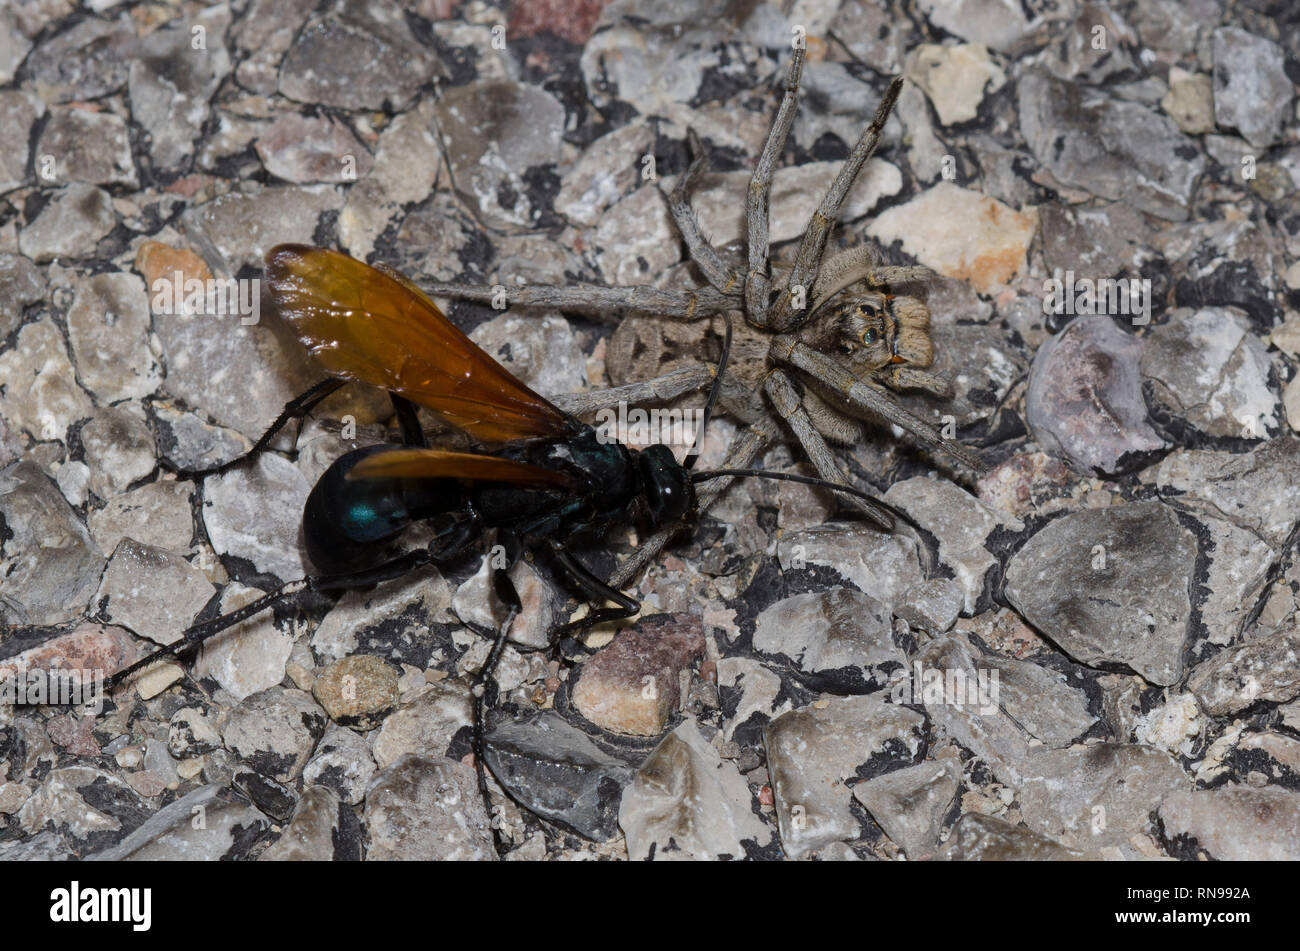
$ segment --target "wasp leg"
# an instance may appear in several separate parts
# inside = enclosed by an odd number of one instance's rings
[[[197,478],[223,473],[262,452],[290,420],[303,418],[317,405],[346,384],[347,380],[328,378],[319,382],[306,391],[287,403],[281,413],[266,431],[246,453],[217,466],[196,470],[179,469],[175,470],[178,475]]]
[[[390,391],[389,395],[392,402],[400,429],[404,445],[416,448],[427,448],[428,443],[418,417],[415,405],[404,397]]]
[[[496,596],[507,608],[507,615],[493,635],[493,642],[486,659],[472,682],[471,689],[474,704],[472,745],[478,789],[488,816],[495,819],[494,810],[486,777],[485,744],[485,727],[488,710],[497,698],[498,689],[495,673],[506,645],[512,621],[522,610],[521,600],[508,574],[509,568],[494,567],[491,575],[493,590]],[[505,546],[508,566],[513,566],[523,552],[518,536],[505,532],[498,534],[498,542]],[[498,822],[493,821],[492,826],[495,845],[499,854],[504,851],[504,838]],[[482,633],[477,624],[470,627]]]
[[[573,581],[589,598],[598,603],[610,601],[619,604],[620,608],[605,608],[594,610],[583,618],[554,628],[548,636],[553,650],[565,634],[607,621],[633,617],[641,610],[640,602],[606,583],[597,577],[557,541],[551,540],[551,550],[556,561],[568,574]]]
[[[290,582],[241,608],[186,629],[178,641],[156,650],[107,678],[105,682],[106,689],[114,689],[134,674],[163,660],[192,652],[217,634],[277,604],[291,602],[306,592],[338,591],[369,588],[379,583],[402,576],[434,560],[433,553],[426,549],[415,549],[380,565],[354,572],[305,578]]]

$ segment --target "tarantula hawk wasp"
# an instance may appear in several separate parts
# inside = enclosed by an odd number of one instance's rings
[[[259,612],[308,592],[335,592],[365,588],[456,557],[494,530],[509,563],[492,567],[492,589],[507,611],[497,631],[478,631],[492,638],[491,650],[474,680],[473,748],[480,792],[491,813],[485,772],[484,727],[495,671],[521,603],[507,572],[526,550],[546,552],[593,606],[613,602],[551,632],[553,643],[565,632],[638,614],[640,602],[597,578],[567,549],[568,541],[641,518],[655,529],[696,517],[696,484],[725,477],[755,476],[827,486],[859,499],[884,518],[888,507],[861,490],[796,475],[731,468],[692,472],[700,439],[725,371],[726,347],[691,455],[680,465],[666,445],[630,450],[567,413],[520,382],[443,316],[432,300],[398,272],[370,266],[339,252],[302,245],[280,245],[267,252],[265,270],[270,304],[331,376],[292,402],[248,454],[211,472],[225,470],[264,448],[280,428],[350,381],[383,387],[392,398],[405,445],[375,445],[352,450],[334,461],[310,492],[303,514],[303,535],[308,557],[322,574],[287,583],[242,608],[189,628],[178,642],[159,649],[108,678],[109,689],[159,660],[193,651],[210,638]],[[428,446],[413,403],[427,408],[445,423],[492,451],[455,451]],[[393,554],[393,542],[416,521],[428,523],[433,537],[428,546]]]
[[[730,378],[722,385],[720,406],[747,425],[724,461],[724,467],[749,467],[763,447],[788,426],[823,481],[847,485],[850,475],[827,443],[853,444],[861,437],[861,421],[890,424],[910,433],[919,444],[979,476],[986,468],[980,458],[893,399],[888,391],[921,390],[943,398],[952,395],[948,382],[925,371],[933,362],[929,309],[910,289],[936,276],[927,266],[883,266],[873,246],[861,245],[828,254],[828,241],[850,189],[877,146],[886,121],[902,91],[902,77],[893,78],[873,117],[830,185],[803,233],[792,269],[776,275],[769,259],[769,201],[774,172],[793,124],[805,51],[795,48],[782,98],[750,181],[746,203],[746,260],[740,269],[729,266],[704,236],[688,194],[707,167],[707,155],[693,130],[687,134],[695,158],[666,197],[672,219],[707,286],[681,291],[650,287],[610,287],[591,285],[510,287],[511,304],[573,311],[607,321],[616,315],[642,314],[689,322],[742,311],[757,366],[749,374],[751,386]],[[669,400],[712,384],[713,367],[700,364],[598,394],[634,403]],[[615,586],[627,585],[670,540],[673,529],[665,529],[644,542],[610,579]],[[490,305],[498,295],[498,287],[450,284],[425,285],[432,295]],[[849,498],[867,517],[888,531],[893,521],[878,506]],[[716,500],[730,480],[719,480],[702,490],[699,502],[702,511]],[[565,408],[580,414],[598,406],[588,393],[566,399]],[[827,354],[835,349],[848,353],[843,362]]]

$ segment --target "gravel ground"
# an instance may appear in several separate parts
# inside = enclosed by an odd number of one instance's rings
[[[739,484],[635,584],[644,615],[617,634],[599,628],[560,665],[532,648],[576,606],[540,559],[513,570],[526,607],[502,662],[489,763],[528,810],[499,794],[491,818],[474,789],[469,682],[489,648],[464,622],[492,623],[481,555],[363,592],[259,615],[205,646],[197,659],[150,672],[99,710],[0,703],[0,858],[495,858],[494,825],[510,858],[1131,859],[1300,858],[1300,630],[1297,626],[1300,430],[1300,137],[1293,83],[1300,78],[1300,16],[1284,2],[972,0],[754,2],[597,0],[161,3],[41,1],[0,8],[0,676],[27,669],[111,669],[309,569],[299,541],[301,507],[316,478],[345,450],[386,437],[384,395],[349,386],[253,464],[195,481],[174,474],[237,457],[320,371],[281,324],[253,319],[255,300],[224,314],[157,290],[171,279],[234,279],[251,294],[265,250],[282,241],[315,242],[400,268],[420,283],[700,285],[658,191],[686,168],[688,129],[700,134],[713,161],[694,198],[709,237],[738,251],[747,179],[768,131],[798,25],[808,48],[801,103],[772,195],[774,253],[783,261],[894,73],[909,81],[834,241],[876,241],[891,262],[928,264],[937,371],[953,382],[953,400],[906,396],[914,412],[946,423],[990,468],[970,483],[876,425],[840,453],[853,474],[917,524],[883,535],[803,485]],[[718,327],[453,304],[446,312],[534,389],[557,395],[647,378],[716,354]],[[580,555],[608,575],[638,542],[631,528]],[[704,465],[716,464],[744,424],[722,416],[710,430]],[[806,471],[790,440],[765,453],[766,468]]]

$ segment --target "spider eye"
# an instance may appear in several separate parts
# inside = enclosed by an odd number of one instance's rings
[[[868,329],[862,333],[861,338],[863,344],[869,346],[874,345],[878,338],[878,332],[874,329]]]

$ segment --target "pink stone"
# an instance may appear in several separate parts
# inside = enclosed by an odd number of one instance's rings
[[[654,615],[621,632],[583,666],[580,678],[572,693],[573,703],[582,715],[602,729],[632,735],[651,736],[661,733],[680,700],[680,672],[689,668],[703,653],[705,645],[702,622],[694,614]]]

